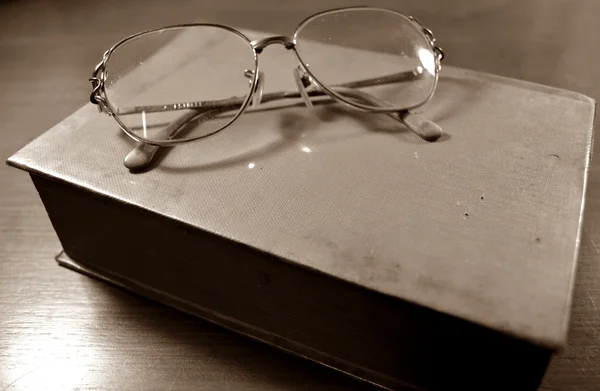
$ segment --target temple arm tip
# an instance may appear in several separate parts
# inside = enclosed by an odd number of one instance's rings
[[[443,135],[443,130],[437,124],[433,123],[432,123],[434,126],[427,130],[423,131],[420,135],[424,140],[430,142],[434,142],[440,139]]]
[[[149,166],[152,162],[153,158],[159,147],[147,144],[140,144],[130,151],[124,159],[124,163],[125,167],[132,171],[139,171],[143,170]]]
[[[444,133],[441,127],[432,121],[426,119],[408,111],[398,113],[401,120],[407,127],[418,135],[423,139],[429,142],[434,142],[441,138]]]

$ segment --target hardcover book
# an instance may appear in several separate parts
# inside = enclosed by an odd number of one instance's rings
[[[221,325],[232,330],[388,389],[536,389],[553,352],[565,346],[591,148],[595,105],[593,100],[577,93],[447,66],[443,67],[435,97],[417,112],[442,126],[446,135],[434,143],[427,142],[383,114],[357,113],[336,104],[321,104],[310,110],[297,104],[244,114],[232,127],[204,140],[159,151],[151,168],[134,174],[123,165],[123,160],[137,144],[122,134],[115,121],[89,103],[12,156],[7,163],[30,173],[63,247],[59,264],[120,286]],[[293,56],[273,50],[262,69],[267,77],[266,87],[275,90],[296,88],[288,71],[295,66]],[[145,85],[143,93],[152,94],[153,85]]]

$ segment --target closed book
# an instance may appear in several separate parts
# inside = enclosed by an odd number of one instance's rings
[[[58,263],[219,324],[234,331],[388,389],[536,389],[552,354],[566,343],[592,137],[595,105],[593,100],[577,93],[447,66],[442,69],[436,96],[417,112],[442,126],[446,136],[430,144],[383,114],[358,113],[334,103],[319,105],[312,111],[297,105],[243,114],[230,128],[201,141],[161,150],[151,169],[135,174],[123,167],[123,159],[137,144],[122,134],[115,121],[89,103],[12,156],[7,163],[29,172],[64,249]],[[281,50],[263,69],[273,90],[296,88],[290,75],[269,77],[279,69],[293,69],[295,59]],[[153,85],[146,85],[143,93],[152,94]]]

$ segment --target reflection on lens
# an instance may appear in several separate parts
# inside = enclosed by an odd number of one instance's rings
[[[431,75],[435,75],[436,71],[436,65],[435,58],[433,52],[429,49],[423,48],[419,48],[418,53],[418,57],[423,67],[418,66],[418,72],[421,73],[423,68]]]
[[[138,137],[150,141],[193,139],[208,135],[224,127],[238,115],[249,95],[253,74],[244,72],[255,69],[256,62],[254,53],[248,41],[241,36],[224,28],[209,26],[193,26],[189,27],[175,27],[143,34],[125,42],[112,52],[106,64],[106,97],[117,118],[127,129]]]
[[[297,53],[302,62],[315,79],[330,90],[341,99],[364,108],[374,110],[397,110],[413,108],[426,102],[433,92],[436,82],[437,64],[432,45],[423,32],[420,26],[402,14],[386,10],[363,8],[336,10],[310,18],[299,27],[295,35]]]

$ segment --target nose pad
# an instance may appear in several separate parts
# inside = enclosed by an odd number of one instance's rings
[[[310,77],[303,68],[299,66],[293,70],[294,79],[298,88],[298,90],[306,106],[311,109],[314,107],[307,92],[307,88],[314,84],[313,83]]]
[[[252,96],[252,108],[256,109],[261,103],[264,89],[264,83],[265,77],[263,73],[259,71],[258,74],[257,82],[255,86],[253,91],[251,92]],[[254,70],[245,70],[244,76],[248,78],[251,87],[255,72]]]

